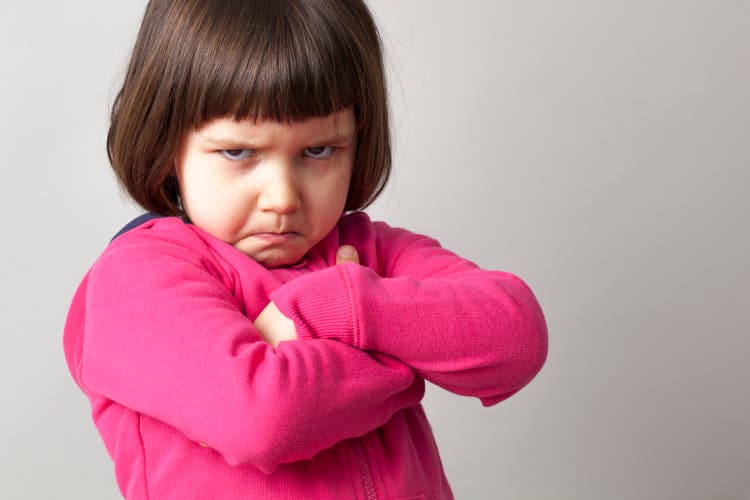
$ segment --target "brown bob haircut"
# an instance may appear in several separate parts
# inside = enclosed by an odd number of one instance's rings
[[[357,120],[358,144],[345,210],[362,209],[374,201],[386,184],[391,171],[391,149],[386,88],[381,42],[369,9],[361,0],[151,0],[146,9],[122,87],[114,100],[107,142],[109,159],[121,185],[135,201],[148,211],[163,215],[182,215],[174,169],[174,159],[185,133],[213,119],[231,117],[237,120],[292,122],[324,116],[352,106]]]

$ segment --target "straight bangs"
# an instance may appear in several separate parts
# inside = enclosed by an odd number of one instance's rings
[[[234,1],[219,0],[214,6],[204,4],[202,27],[206,31],[198,34],[196,50],[189,54],[184,92],[184,102],[175,102],[175,109],[192,116],[184,116],[184,123],[196,128],[206,122],[217,118],[232,117],[236,120],[291,122],[329,115],[350,106],[357,107],[361,98],[360,91],[366,88],[366,82],[360,81],[364,73],[357,49],[343,25],[331,25],[333,16],[325,12],[326,2]]]

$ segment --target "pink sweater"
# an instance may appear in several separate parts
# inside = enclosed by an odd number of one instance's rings
[[[93,419],[114,462],[118,485],[127,499],[452,499],[429,423],[420,404],[426,379],[456,394],[478,397],[486,407],[500,402],[526,385],[541,368],[547,353],[547,332],[543,315],[530,289],[513,274],[483,270],[440,247],[435,240],[370,220],[363,212],[342,217],[337,227],[296,266],[268,270],[227,244],[176,218],[153,219],[115,239],[92,267],[74,296],[65,329],[64,348],[72,376],[91,401]],[[253,329],[253,320],[271,299],[295,322],[300,340],[282,342],[275,350]],[[335,265],[335,252],[342,243],[356,246],[362,264]]]

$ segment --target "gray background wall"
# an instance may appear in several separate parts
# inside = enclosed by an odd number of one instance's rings
[[[515,271],[530,283],[546,311],[550,333],[550,357],[541,375],[517,396],[491,409],[430,386],[425,401],[457,499],[749,499],[750,401],[748,302],[750,123],[750,2],[725,0],[478,1],[371,0],[388,49],[396,136],[396,175],[371,215],[436,237],[446,246],[486,267]],[[2,225],[0,252],[1,389],[0,494],[1,498],[117,499],[110,462],[90,422],[88,405],[67,374],[61,347],[61,329],[74,287],[115,230],[137,212],[122,199],[109,172],[104,147],[108,109],[145,4],[143,0],[124,2],[77,1],[44,3],[2,2],[0,6],[0,165],[0,218]]]

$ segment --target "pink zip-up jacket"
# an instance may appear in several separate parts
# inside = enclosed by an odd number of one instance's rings
[[[513,274],[484,270],[440,247],[435,240],[374,221],[361,212],[344,216],[330,234],[294,266],[268,270],[228,244],[177,218],[154,219],[114,239],[94,264],[75,293],[64,331],[65,356],[75,381],[91,401],[93,419],[114,462],[119,489],[127,499],[452,499],[431,429],[420,404],[426,379],[456,394],[478,397],[485,406],[493,405],[517,392],[539,372],[547,354],[547,331],[543,315],[531,290]],[[280,343],[274,350],[253,327],[253,320],[271,300],[295,323],[299,339]],[[345,243],[357,248],[361,264],[334,265],[336,250]]]

